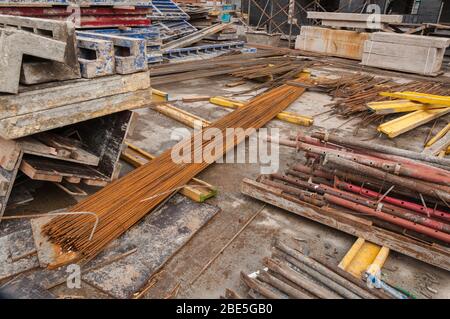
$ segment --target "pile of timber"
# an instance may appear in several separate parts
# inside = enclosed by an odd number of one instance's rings
[[[145,48],[145,40],[97,34],[86,32],[77,36],[74,25],[70,22],[18,16],[0,15],[0,189],[0,218],[8,204],[10,196],[15,193],[16,176],[26,176],[30,179],[53,182],[71,195],[87,194],[74,185],[79,183],[97,186],[103,186],[117,177],[119,170],[118,160],[132,115],[129,110],[149,105],[152,97]],[[128,49],[128,54],[124,56],[123,49]]]
[[[250,275],[241,272],[241,280],[249,289],[245,298],[286,299],[384,299],[389,298],[386,294],[376,289],[369,289],[366,283],[362,280],[354,277],[337,267],[313,258],[302,253],[291,244],[287,244],[282,242],[277,242],[273,248],[271,257],[267,257],[263,259],[263,265],[265,269],[260,270]],[[225,294],[225,298],[234,299],[243,298],[238,294],[228,288]]]
[[[95,118],[125,110],[143,107],[151,102],[150,78],[148,72],[140,72],[124,76],[118,75],[93,79],[80,79],[72,81],[53,82],[46,84],[38,84],[33,86],[21,87],[17,95],[0,95],[0,137],[7,139],[14,139]]]
[[[365,41],[369,39],[369,34],[364,32],[351,31],[347,30],[339,30],[310,26],[302,26],[300,35],[297,36],[295,45],[295,49],[310,52],[351,59],[361,60],[363,55]]]
[[[362,64],[366,66],[371,66],[389,70],[393,70],[429,76],[436,76],[440,74],[443,59],[446,49],[450,44],[450,39],[416,35],[377,32],[370,34],[369,38],[364,45],[364,53],[362,59]]]
[[[86,196],[87,194],[79,185],[98,186],[102,187],[118,177],[121,167],[119,160],[126,136],[129,131],[133,117],[132,111],[123,111],[112,114],[32,135],[11,140],[0,138],[0,218],[7,208],[11,209],[20,204],[24,204],[33,200],[31,193],[38,184],[31,181],[43,181],[52,183],[71,196]]]
[[[322,26],[337,28],[367,29],[376,30],[385,30],[388,24],[398,24],[403,22],[403,15],[368,14],[352,13],[324,12],[307,11],[307,19],[320,20]]]
[[[309,136],[301,134],[288,140],[280,140],[281,144],[295,148],[305,154],[305,160],[291,164],[289,168],[283,172],[262,176],[255,181],[244,180],[242,186],[243,193],[356,236],[361,236],[370,241],[444,269],[450,269],[450,254],[448,250],[450,243],[450,211],[448,207],[450,200],[450,160],[415,152],[398,149],[328,133],[317,132]]]

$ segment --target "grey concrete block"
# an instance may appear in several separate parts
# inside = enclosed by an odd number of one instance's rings
[[[45,59],[61,62],[65,61],[66,43],[25,31],[8,29],[0,29],[0,92],[11,93],[18,93],[21,70],[22,59],[24,54]]]
[[[25,17],[4,15],[0,15],[0,27],[17,29],[59,41],[64,42],[66,45],[64,60],[59,62],[54,59],[50,61],[39,61],[41,64],[35,61],[23,61],[21,82],[25,84],[32,84],[41,83],[58,80],[66,80],[80,78],[80,69],[77,56],[75,37],[75,27],[71,22]]]

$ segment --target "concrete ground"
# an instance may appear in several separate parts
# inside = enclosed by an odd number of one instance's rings
[[[260,173],[260,164],[212,164],[197,177],[215,186],[219,189],[217,197],[208,200],[208,204],[220,206],[221,211],[166,263],[160,281],[146,294],[145,298],[159,298],[165,296],[179,284],[180,286],[178,297],[193,298],[217,298],[224,294],[226,287],[241,293],[245,292],[239,278],[239,272],[251,273],[262,268],[262,258],[270,255],[273,242],[277,239],[295,238],[301,246],[313,256],[324,258],[336,266],[357,238],[274,207],[266,206],[261,202],[242,195],[239,188],[241,180],[246,177],[255,179]],[[383,270],[384,279],[391,284],[405,289],[424,299],[424,291],[433,298],[450,298],[450,276],[448,272],[392,251]],[[271,121],[267,126],[280,129],[281,135],[288,136],[300,130],[308,131],[322,127],[329,129],[339,128],[351,136],[354,132],[356,120],[350,121],[325,112],[330,110],[324,106],[332,100],[326,94],[307,92],[287,109],[290,111],[314,117],[315,123],[314,127],[308,129],[276,120]],[[146,107],[137,111],[139,115],[137,125],[129,140],[134,144],[153,154],[159,154],[174,145],[178,140],[172,137],[173,129],[185,126]],[[234,79],[226,77],[217,77],[165,85],[156,88],[170,93],[170,99],[175,100],[183,97],[229,95],[249,87],[250,85],[231,89],[223,86]],[[359,128],[358,135],[361,139],[371,139],[375,142],[419,150],[430,128],[422,127],[393,140],[378,136],[374,125]],[[219,118],[231,111],[206,102],[182,103],[173,102],[176,106],[211,121]],[[59,191],[51,187],[54,191],[47,193],[46,200],[35,200],[36,211],[49,208],[53,209],[70,205],[73,199],[59,195]],[[239,230],[249,218],[259,212],[258,216],[208,268],[202,271],[204,267]],[[292,148],[280,147],[280,169],[302,158]],[[95,288],[87,287],[81,295],[85,297],[107,297]],[[431,275],[439,280],[437,284],[430,284],[427,278]],[[52,292],[64,295],[64,287],[56,287]],[[436,295],[426,290],[427,285],[438,291]],[[250,95],[237,97],[237,99],[252,98]]]
[[[271,206],[264,207],[263,203],[242,195],[239,190],[240,181],[245,177],[256,178],[260,173],[260,164],[213,164],[197,177],[218,187],[219,194],[207,202],[218,206],[223,210],[166,264],[162,278],[146,297],[151,298],[163,296],[179,283],[181,287],[178,296],[189,298],[216,298],[224,294],[225,288],[231,288],[239,292],[244,291],[239,279],[240,271],[250,273],[262,268],[262,257],[270,255],[273,241],[280,238],[297,238],[303,247],[313,256],[322,257],[336,266],[357,238]],[[439,278],[439,284],[432,286],[439,292],[434,295],[429,291],[425,293],[436,298],[450,298],[450,277],[449,273],[403,255],[392,252],[384,269],[384,278],[393,285],[407,289],[422,299],[421,291],[426,291],[427,273]],[[137,145],[153,153],[159,153],[176,143],[168,137],[174,128],[184,126],[149,109],[139,111],[139,121],[135,133],[129,138]],[[323,127],[328,129],[339,128],[352,136],[357,120],[349,121],[327,113],[330,109],[324,106],[332,101],[326,94],[307,92],[286,110],[314,117],[315,126],[307,130]],[[189,81],[158,87],[159,89],[170,93],[170,99],[175,100],[185,97],[227,95],[246,89],[246,86],[229,89],[223,85],[232,79],[223,77]],[[426,127],[422,127],[392,141],[377,136],[375,125],[359,128],[358,135],[363,139],[374,139],[374,142],[388,144],[419,150],[428,131]],[[231,111],[206,102],[172,103],[183,109],[211,121],[219,118]],[[247,220],[263,208],[261,213],[205,271],[199,276],[203,268],[239,230]],[[279,128],[283,137],[305,128],[277,120],[273,120],[266,127]],[[280,168],[301,158],[291,148],[280,147]],[[235,99],[246,99],[252,96],[236,96]]]

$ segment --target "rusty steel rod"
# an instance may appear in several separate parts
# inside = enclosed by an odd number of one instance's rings
[[[381,194],[368,189],[351,184],[340,180],[336,180],[335,185],[340,188],[357,194],[361,194],[378,200],[382,198],[381,202],[384,202],[416,212],[427,216],[431,216],[450,222],[450,213],[431,208],[427,208],[422,205],[419,205],[415,203],[404,200],[399,199],[389,196],[384,196]]]
[[[402,218],[396,217],[374,209],[349,201],[345,199],[328,194],[325,194],[324,197],[328,202],[360,213],[369,215],[388,222],[395,225],[405,228],[445,242],[450,244],[450,235],[440,231],[421,225],[415,223]]]
[[[450,193],[441,190],[436,188],[431,188],[430,185],[423,183],[419,181],[414,181],[386,172],[364,165],[357,163],[338,157],[334,155],[327,155],[324,160],[324,165],[332,164],[352,171],[356,171],[361,174],[365,175],[389,182],[396,185],[405,187],[409,189],[443,201],[446,203],[450,202]]]
[[[341,145],[365,149],[409,158],[437,164],[445,166],[450,167],[450,160],[448,159],[428,155],[421,153],[378,144],[364,141],[360,141],[354,138],[350,137],[341,137],[335,134],[320,132],[312,133],[312,137],[317,138],[323,141],[330,142]]]
[[[440,221],[434,220],[430,218],[414,213],[403,208],[397,207],[389,204],[381,203],[381,204],[377,202],[356,194],[343,191],[339,189],[333,188],[326,185],[320,185],[320,189],[325,193],[345,199],[371,208],[376,210],[380,210],[388,214],[403,218],[416,223],[450,234],[450,225]]]
[[[226,152],[245,140],[248,135],[238,136],[226,128],[256,129],[261,127],[292,103],[306,91],[302,88],[283,85],[275,89],[270,90],[255,98],[245,105],[213,123],[211,127],[217,128],[223,135],[218,139],[203,139],[203,132],[197,132],[190,137],[180,142],[175,146],[181,149],[190,149],[190,158],[194,160],[189,163],[175,163],[172,158],[172,148],[166,151],[158,157],[111,184],[74,206],[71,211],[87,211],[96,213],[99,219],[98,226],[93,238],[89,240],[91,225],[88,221],[88,217],[78,216],[56,217],[47,224],[43,226],[42,231],[52,243],[59,245],[65,251],[73,251],[78,253],[78,261],[87,262],[101,252],[106,245],[121,235],[162,202],[175,191],[187,183],[210,164],[203,159],[195,163],[195,154],[200,153],[207,147],[221,144],[222,148],[216,151],[213,159],[221,158]],[[233,143],[226,145],[230,138]]]

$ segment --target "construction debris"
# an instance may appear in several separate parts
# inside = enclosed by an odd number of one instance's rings
[[[444,298],[449,287],[445,271],[450,270],[450,145],[448,60],[449,27],[442,23],[423,22],[425,1],[404,10],[391,1],[381,14],[365,12],[372,6],[351,2],[347,8],[331,2],[312,0],[307,3],[251,0],[240,4],[197,0],[140,2],[133,0],[17,0],[0,0],[0,117],[0,227],[0,294],[30,298],[152,298],[215,297],[211,292],[225,292],[225,298],[333,299]],[[82,290],[69,291],[68,273],[78,266]],[[402,254],[430,265],[402,260]],[[270,156],[271,171],[267,172],[265,153]],[[210,165],[233,160],[235,165]],[[446,19],[446,5],[438,14]],[[306,128],[294,135],[297,124]],[[401,17],[390,12],[412,12]],[[225,291],[224,283],[236,283]]]

